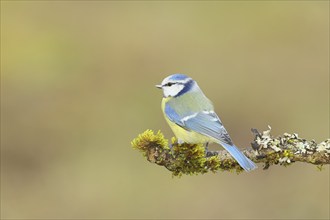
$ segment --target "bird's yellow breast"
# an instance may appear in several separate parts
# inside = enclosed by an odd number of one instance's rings
[[[166,102],[172,97],[167,97],[169,98],[163,98],[161,107],[165,118],[170,127],[175,135],[178,139],[187,143],[201,143],[214,142],[213,138],[211,138],[196,132],[187,130],[181,127],[175,123],[168,119],[168,118],[165,113],[165,106]]]

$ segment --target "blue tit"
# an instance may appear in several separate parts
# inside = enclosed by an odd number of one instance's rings
[[[162,89],[163,93],[163,97],[161,106],[166,120],[175,135],[181,143],[183,142],[196,144],[201,143],[206,144],[211,143],[215,143],[219,144],[225,148],[239,164],[244,170],[249,171],[258,167],[240,151],[233,143],[228,133],[222,123],[220,119],[214,111],[214,108],[211,102],[204,94],[196,82],[191,78],[182,74],[175,74],[167,77],[162,81],[161,85],[156,85],[156,87]]]

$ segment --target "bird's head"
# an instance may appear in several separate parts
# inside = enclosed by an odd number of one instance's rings
[[[197,86],[195,81],[191,78],[183,74],[174,74],[165,78],[160,85],[156,85],[156,87],[162,89],[164,97],[177,97],[191,91]]]

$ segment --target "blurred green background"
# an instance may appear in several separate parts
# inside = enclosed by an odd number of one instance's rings
[[[319,142],[329,138],[329,1],[226,2],[173,2],[130,2],[93,2],[1,1],[1,218],[8,218],[183,218],[226,218],[310,219],[329,218],[329,165],[320,173],[315,166],[297,163],[288,168],[273,166],[267,172],[261,169],[247,174],[220,173],[175,178],[164,168],[149,163],[136,151],[131,148],[130,141],[146,129],[162,130],[167,138],[172,136],[160,110],[162,94],[153,86],[172,73],[184,73],[194,78],[211,100],[235,143],[245,148],[252,140],[251,127],[264,130],[271,124],[273,136],[296,132],[302,137]]]

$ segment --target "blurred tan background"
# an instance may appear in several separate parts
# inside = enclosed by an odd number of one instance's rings
[[[302,137],[320,142],[329,137],[329,1],[275,2],[111,2],[46,2],[15,2],[1,1],[1,218],[93,218],[188,218],[201,219],[210,218],[329,219],[329,165],[320,173],[315,166],[297,163],[287,168],[274,166],[267,171],[260,170],[247,174],[219,173],[175,178],[165,169],[149,163],[136,151],[131,148],[130,141],[146,129],[162,130],[168,138],[172,136],[160,110],[161,92],[155,89],[154,85],[161,82],[163,78],[172,73],[184,73],[194,78],[213,103],[237,146],[247,147],[252,139],[251,127],[264,130],[271,124],[275,136],[288,132],[296,132]]]

